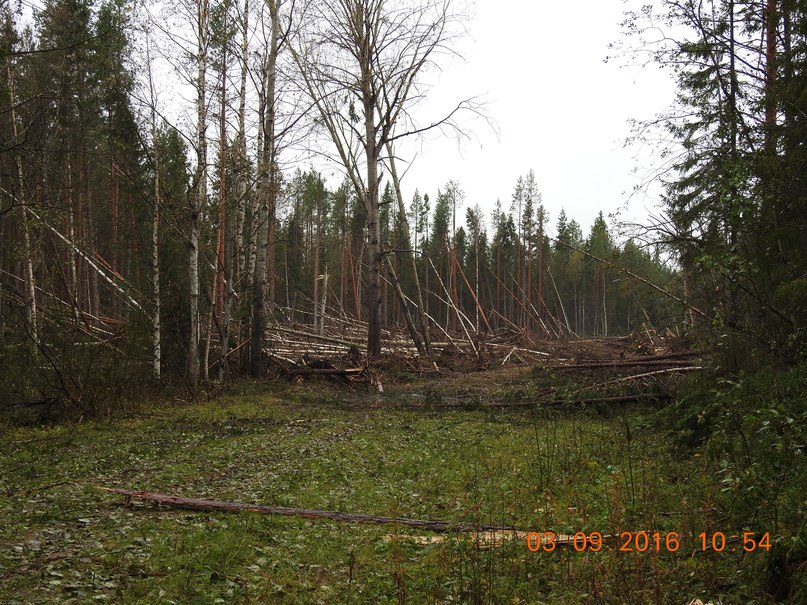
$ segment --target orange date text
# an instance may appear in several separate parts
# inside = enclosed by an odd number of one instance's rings
[[[625,531],[617,533],[605,534],[598,532],[577,532],[573,534],[560,534],[550,531],[540,532],[534,531],[528,533],[525,539],[527,548],[532,552],[553,552],[559,547],[570,548],[578,552],[599,552],[604,550],[621,552],[646,553],[676,552],[680,550],[724,553],[751,552],[757,550],[771,550],[771,541],[769,532],[759,533],[747,531],[738,533],[710,532],[702,532],[696,536],[685,537],[681,532],[667,532]]]

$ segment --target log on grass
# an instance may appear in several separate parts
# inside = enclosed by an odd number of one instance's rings
[[[579,404],[619,403],[637,402],[640,401],[659,401],[672,399],[671,395],[664,393],[637,393],[637,394],[603,397],[579,398],[554,401],[552,405]]]
[[[548,407],[583,404],[593,404],[626,403],[644,401],[657,401],[672,399],[672,396],[668,394],[638,393],[629,395],[611,396],[584,398],[558,399],[519,401],[493,402],[486,402],[481,404],[482,406],[496,408],[523,407],[531,407],[535,406],[544,407]],[[542,393],[545,395],[550,393]]]
[[[306,518],[325,519],[347,522],[377,524],[389,524],[424,529],[436,532],[508,531],[515,531],[514,527],[485,525],[475,526],[447,521],[388,517],[333,511],[272,506],[205,499],[188,498],[136,490],[97,486],[100,490],[125,496],[127,505],[133,499],[173,508],[209,512],[226,512],[231,513],[250,512],[259,514],[289,516]]]
[[[438,408],[448,408],[471,407],[477,406],[487,408],[516,408],[539,407],[550,407],[568,405],[611,403],[630,403],[636,401],[661,401],[667,399],[672,399],[672,396],[665,393],[637,393],[633,395],[617,395],[610,397],[592,397],[568,399],[532,399],[528,401],[474,401],[441,403],[429,407]],[[542,396],[550,395],[555,389],[550,389],[538,394]]]

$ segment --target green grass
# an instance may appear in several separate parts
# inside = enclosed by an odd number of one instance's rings
[[[516,412],[410,409],[401,406],[405,393],[393,387],[385,400],[318,385],[252,387],[204,404],[167,404],[144,408],[137,416],[68,426],[3,429],[0,468],[0,602],[7,603],[526,603],[686,603],[694,597],[723,598],[722,603],[761,603],[759,582],[766,555],[758,551],[744,556],[693,552],[693,536],[702,530],[743,531],[721,525],[719,483],[709,474],[704,459],[675,452],[666,433],[653,428],[651,409]],[[460,534],[426,547],[404,538],[425,533],[393,527],[247,514],[195,513],[136,505],[129,507],[93,486],[122,487],[243,502],[483,524],[507,524],[526,530],[563,532],[674,531],[684,534],[687,546],[676,553],[577,552],[567,547],[551,553],[531,553],[520,540],[489,549]]]

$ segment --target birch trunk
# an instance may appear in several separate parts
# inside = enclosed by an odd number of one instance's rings
[[[71,301],[74,321],[78,323],[80,314],[79,310],[80,306],[79,299],[78,276],[78,269],[76,255],[75,251],[71,248],[68,252],[68,261],[70,281],[69,286],[69,293]],[[72,162],[71,154],[67,154],[67,179],[68,185],[67,189],[68,209],[68,236],[71,242],[76,242],[75,221],[75,210],[73,201]]]
[[[228,225],[231,226],[227,203],[228,184],[227,179],[226,93],[227,67],[226,44],[223,51],[220,93],[219,138],[219,232],[217,278],[216,289],[217,323],[220,345],[220,354],[218,372],[218,381],[223,382],[227,375],[227,356],[229,349],[230,310],[232,301],[231,241],[228,232]]]
[[[238,133],[238,196],[235,231],[235,259],[236,265],[234,275],[242,276],[245,266],[245,256],[243,242],[243,232],[245,220],[248,186],[247,177],[247,158],[245,125],[246,103],[246,85],[249,62],[248,46],[249,8],[249,0],[244,0],[242,27],[241,56],[241,72],[239,94]]]
[[[190,335],[188,353],[188,375],[191,386],[195,391],[199,381],[200,369],[199,351],[200,333],[199,302],[199,253],[200,231],[200,214],[207,197],[206,87],[206,79],[208,8],[208,0],[197,0],[197,101],[197,190],[195,196],[190,196],[190,211],[191,225],[189,241],[190,323]]]
[[[328,274],[327,267],[326,265],[323,275],[323,280],[321,296],[320,309],[319,318],[320,316],[319,334],[324,335],[327,298],[328,286]]]
[[[263,344],[265,325],[267,278],[267,244],[272,238],[276,189],[276,177],[275,154],[276,150],[275,133],[275,123],[276,69],[280,32],[278,16],[278,0],[267,0],[271,21],[270,46],[263,74],[266,106],[263,128],[263,142],[259,161],[260,181],[258,192],[260,198],[255,218],[257,225],[256,258],[254,276],[254,294],[251,332],[250,339],[250,374],[255,378],[263,373]]]
[[[155,141],[155,170],[154,203],[152,226],[152,292],[154,304],[152,315],[152,364],[154,377],[159,379],[161,375],[161,311],[160,286],[159,239],[160,211],[160,171],[159,156]]]
[[[156,100],[152,76],[150,53],[150,43],[147,36],[146,41],[146,54],[151,110],[151,131],[154,159],[155,178],[154,183],[154,202],[152,218],[152,238],[151,245],[153,310],[152,315],[152,370],[154,378],[159,379],[161,375],[161,309],[160,286],[159,239],[161,196],[160,170],[161,170],[159,149],[157,137]]]

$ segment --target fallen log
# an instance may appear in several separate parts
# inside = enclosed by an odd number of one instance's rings
[[[704,370],[702,366],[687,366],[685,367],[674,367],[641,374],[628,376],[603,383],[590,387],[591,389],[604,387],[613,384],[644,378],[652,377],[663,374],[698,371]]]
[[[597,369],[617,368],[646,367],[650,366],[657,367],[682,367],[691,364],[691,360],[685,359],[678,360],[670,359],[655,360],[639,359],[622,359],[613,361],[601,362],[588,362],[572,364],[568,364],[548,365],[543,367],[558,370]]]
[[[367,368],[348,368],[344,369],[336,368],[319,368],[307,366],[294,368],[289,371],[291,374],[306,375],[325,375],[348,376],[356,376],[365,372]]]
[[[556,547],[566,547],[573,546],[579,551],[584,550],[594,544],[589,534],[557,534],[553,532],[534,532],[510,530],[506,531],[474,532],[466,537],[473,540],[477,548],[495,548],[512,541],[524,541],[532,552],[537,552],[540,544],[549,545],[550,535],[552,544]],[[383,537],[386,542],[404,541],[426,546],[432,544],[444,543],[447,537],[443,535],[403,535],[391,534]],[[602,544],[617,544],[620,534],[606,534],[600,536]],[[645,532],[651,535],[658,532]]]
[[[641,401],[656,401],[673,399],[671,395],[663,393],[654,394],[652,393],[638,393],[638,394],[603,397],[577,398],[550,402],[552,405],[581,404],[616,403],[623,403]]]
[[[529,354],[536,355],[549,358],[550,354],[546,352],[523,348],[517,347],[513,347],[517,351],[524,352]],[[501,344],[493,342],[485,341],[485,346],[493,348],[510,348],[513,346],[510,344]]]
[[[436,532],[516,531],[514,527],[486,525],[476,526],[447,521],[388,517],[333,511],[272,506],[205,499],[188,498],[136,490],[95,486],[99,490],[125,496],[125,504],[129,505],[133,499],[173,508],[209,512],[226,512],[231,513],[250,512],[259,514],[328,519],[336,521],[376,524],[390,524],[424,529]]]
[[[267,328],[267,332],[275,331],[293,335],[312,340],[316,340],[322,342],[350,347],[354,346],[358,348],[362,346],[360,342],[351,341],[329,336],[321,335],[300,330],[293,329],[278,325],[272,325]]]
[[[684,350],[680,351],[660,354],[643,356],[633,359],[640,359],[648,361],[652,360],[659,361],[657,360],[681,359],[703,355],[703,351],[695,350]]]
[[[428,406],[435,408],[447,408],[470,407],[495,408],[534,407],[538,406],[545,407],[550,407],[580,404],[623,403],[642,401],[658,401],[671,399],[672,395],[661,393],[657,394],[647,393],[638,393],[638,394],[614,396],[583,398],[574,398],[558,400],[554,399],[543,399],[511,401],[455,401]],[[550,395],[555,389],[550,389],[539,394],[539,396]]]
[[[307,366],[296,367],[286,370],[287,374],[291,376],[308,377],[319,376],[348,381],[350,383],[355,383],[372,384],[372,378],[366,374],[366,368],[349,368],[345,369],[335,368],[314,368]]]

